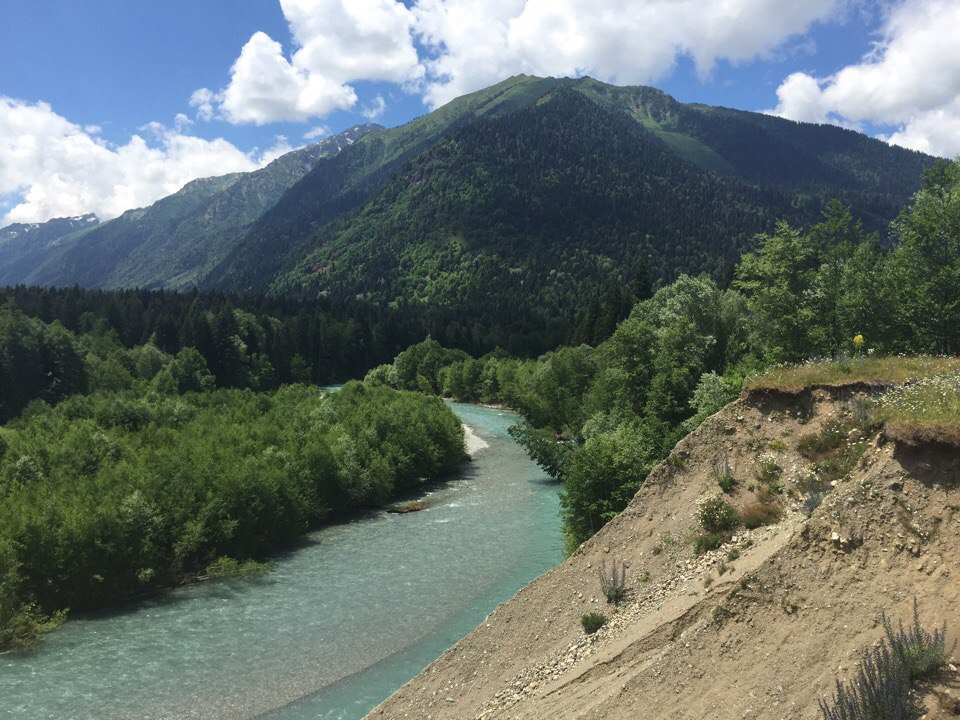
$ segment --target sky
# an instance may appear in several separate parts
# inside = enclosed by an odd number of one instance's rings
[[[147,3],[117,0],[0,0],[0,226],[94,212],[103,220],[153,202],[196,178],[257,169],[281,154],[366,121],[395,126],[460,96],[513,75],[592,76],[611,83],[655,85],[680,100],[766,112],[797,120],[840,124],[902,146],[950,158],[960,156],[960,0],[396,0],[167,0]]]

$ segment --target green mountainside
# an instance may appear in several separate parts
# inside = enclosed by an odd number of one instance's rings
[[[311,170],[320,159],[338,152],[380,126],[369,124],[355,127],[318,143],[283,155],[260,170],[192,181],[177,192],[146,208],[129,211],[47,257],[20,280],[31,284],[54,285],[79,284],[86,287],[116,288],[129,287],[184,289],[195,286],[209,270],[229,252],[243,228],[277,202],[287,190]]]
[[[890,222],[919,186],[921,171],[935,159],[834,126],[804,124],[756,113],[679,102],[655,88],[611,86],[589,78],[540,78],[520,75],[458,99],[402,126],[387,130],[362,125],[331,149],[314,146],[292,153],[256,173],[197,181],[148,208],[132,211],[42,255],[28,273],[7,273],[6,281],[94,287],[200,288],[238,292],[306,292],[344,301],[402,304],[483,321],[521,309],[530,322],[567,324],[579,306],[617,283],[631,283],[641,266],[652,281],[669,281],[681,272],[725,275],[755,234],[771,230],[779,218],[803,224],[816,220],[828,200],[838,198],[883,239]]]
[[[100,220],[92,214],[71,217],[55,218],[43,223],[15,223],[0,229],[0,285],[16,284],[21,282],[49,257],[57,253],[61,247],[71,244],[76,237],[87,233],[98,226]]]

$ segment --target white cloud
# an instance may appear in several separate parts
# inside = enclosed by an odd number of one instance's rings
[[[202,87],[190,98],[201,119],[210,119],[218,113],[229,122],[263,124],[276,121],[300,121],[353,107],[358,99],[350,81],[377,80],[404,84],[417,81],[423,73],[411,35],[413,16],[403,3],[395,0],[281,0],[281,7],[289,24],[296,50],[288,60],[279,43],[262,32],[255,33],[242,49],[232,68],[229,84],[219,94]]]
[[[214,102],[218,102],[217,95],[207,88],[200,88],[193,92],[189,100],[189,105],[197,109],[197,117],[202,120],[207,121],[211,120],[215,114]]]
[[[304,134],[303,138],[308,141],[315,141],[327,137],[332,134],[329,127],[325,125],[320,125],[314,127]]]
[[[769,53],[851,0],[807,0],[801,3],[772,0],[439,0],[416,0],[409,8],[398,0],[279,0],[296,49],[288,59],[278,42],[263,33],[256,33],[244,47],[232,69],[229,85],[218,94],[201,88],[191,101],[201,118],[211,118],[217,111],[230,122],[264,123],[279,120],[302,120],[353,107],[357,100],[352,83],[359,81],[386,81],[420,93],[433,107],[518,73],[570,76],[590,74],[607,81],[626,83],[651,82],[668,73],[680,55],[692,56],[701,76],[708,76],[717,60],[741,62]],[[424,53],[419,57],[413,38],[417,38]],[[378,111],[380,99],[369,110]]]
[[[31,103],[0,96],[0,205],[12,207],[0,223],[43,221],[52,217],[94,212],[103,219],[113,217],[130,208],[145,206],[173,192],[194,178],[252,170],[291,148],[284,138],[278,138],[275,146],[264,152],[245,153],[222,138],[208,140],[184,133],[185,124],[181,119],[173,129],[158,123],[149,123],[123,145],[114,145],[97,136],[96,128],[82,127],[55,113],[47,103]]]
[[[294,66],[284,57],[281,45],[262,32],[257,32],[249,40],[231,69],[231,81],[222,94],[220,108],[225,118],[234,123],[253,123],[259,125],[280,120],[304,120],[316,116],[323,116],[335,109],[347,109],[355,104],[356,96],[352,88],[318,74],[311,74]]]
[[[372,104],[363,107],[360,114],[365,118],[372,121],[381,117],[387,108],[387,104],[382,95],[378,94],[371,103]]]
[[[717,61],[743,62],[770,52],[814,22],[829,17],[839,5],[839,0],[809,0],[799,3],[776,0],[727,0],[706,3],[701,0],[419,0],[413,9],[420,41],[433,52],[424,62],[428,75],[424,98],[434,106],[517,73],[569,76],[587,74],[615,83],[649,83],[669,72],[680,55],[690,55],[702,77],[708,76]]]
[[[779,102],[773,113],[798,120],[816,119],[820,121],[859,122],[867,121],[897,128],[886,139],[893,143],[949,157],[960,152],[960,54],[957,49],[960,32],[960,0],[902,0],[889,9],[883,20],[879,40],[874,49],[860,60],[825,78],[815,78],[805,73],[796,73],[788,77],[777,90]]]

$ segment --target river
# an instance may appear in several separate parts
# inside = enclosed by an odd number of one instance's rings
[[[198,584],[164,593],[153,599],[104,614],[74,618],[31,651],[0,656],[0,717],[30,720],[241,719],[287,720],[358,719],[482,621],[493,608],[563,558],[557,488],[506,433],[517,417],[510,412],[454,403],[453,409],[484,443],[458,477],[426,494],[427,510],[401,515],[378,512],[310,534],[302,545],[278,558],[275,570],[261,577]]]

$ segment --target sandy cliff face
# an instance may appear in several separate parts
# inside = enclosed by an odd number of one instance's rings
[[[800,491],[810,461],[798,453],[797,444],[832,423],[848,421],[854,389],[808,391],[797,396],[753,395],[733,403],[688,436],[652,474],[626,510],[562,564],[497,608],[484,623],[371,713],[370,718],[672,718],[817,718],[817,698],[831,693],[836,676],[849,677],[862,652],[881,637],[880,612],[908,621],[915,595],[919,600],[921,619],[928,628],[947,622],[955,638],[960,622],[960,451],[940,445],[908,446],[878,434],[865,437],[866,450],[850,474],[833,486],[809,517],[802,509]],[[697,558],[692,547],[698,500],[718,493],[715,465],[727,457],[737,483],[729,501],[740,507],[755,500],[759,466],[773,458],[780,467],[786,513],[777,525],[736,533],[727,545]],[[628,564],[629,597],[618,609],[605,603],[597,569],[615,558]],[[956,717],[960,686],[955,671],[925,691],[930,718]],[[605,613],[611,621],[593,637],[584,636],[579,617],[590,610]]]

